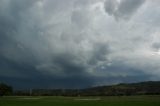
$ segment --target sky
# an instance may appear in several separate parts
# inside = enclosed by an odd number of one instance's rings
[[[31,88],[83,88],[95,86],[106,85],[121,83],[128,83],[146,81],[155,81],[160,80],[160,21],[159,23],[160,15],[160,0],[0,0],[0,82],[4,82],[9,84],[18,89]]]

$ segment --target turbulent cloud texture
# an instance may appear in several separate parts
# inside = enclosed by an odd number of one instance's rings
[[[133,82],[149,80],[160,80],[160,43],[159,30],[160,26],[159,21],[160,14],[159,9],[159,2],[156,0],[154,1],[136,0],[64,0],[0,0],[0,81],[9,83],[18,88],[26,88],[31,87],[36,88],[40,87],[51,88],[76,88],[124,82]]]
[[[118,20],[120,18],[125,19],[129,19],[138,9],[145,1],[146,0],[106,0],[105,4],[105,8],[106,12],[110,15],[112,15]]]

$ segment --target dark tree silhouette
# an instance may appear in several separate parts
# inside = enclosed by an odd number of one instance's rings
[[[9,95],[11,95],[13,90],[12,91],[12,87],[6,84],[2,83],[0,83],[0,96]]]

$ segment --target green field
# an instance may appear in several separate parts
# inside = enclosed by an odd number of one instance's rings
[[[160,96],[128,96],[118,97],[119,96],[111,97],[49,97],[41,96],[39,97],[1,97],[0,100],[0,106],[160,106]]]

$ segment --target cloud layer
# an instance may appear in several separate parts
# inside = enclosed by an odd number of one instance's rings
[[[143,3],[144,5],[145,0],[106,0],[105,4],[105,8],[106,12],[110,15],[113,15],[118,21],[120,18],[125,19],[129,19],[136,11],[137,13],[137,11],[142,5]]]
[[[158,23],[160,14],[159,9],[159,1],[131,0],[74,0],[13,0],[0,0],[0,81],[8,82],[19,88],[36,87],[57,88],[63,87],[66,88],[73,88],[84,87],[123,82],[134,82],[148,80],[160,80],[160,50],[159,29],[160,25]]]

